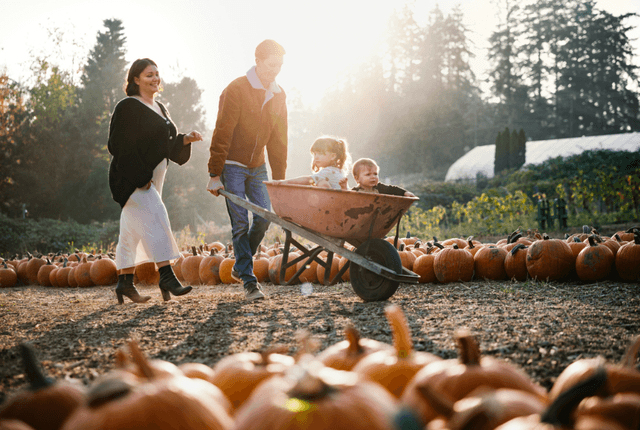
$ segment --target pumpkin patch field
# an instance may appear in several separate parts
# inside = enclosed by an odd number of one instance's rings
[[[139,293],[153,297],[147,303],[118,305],[108,255],[52,255],[15,274],[26,281],[0,290],[0,429],[11,418],[23,420],[32,428],[130,428],[160,428],[172,419],[174,428],[336,428],[328,419],[335,416],[354,427],[359,417],[370,416],[367,428],[493,428],[520,415],[539,420],[555,404],[556,428],[637,428],[637,420],[625,426],[602,402],[611,401],[631,419],[640,419],[640,373],[637,369],[640,328],[640,286],[638,280],[622,278],[639,266],[616,267],[615,254],[640,249],[640,234],[603,236],[586,230],[561,240],[517,231],[501,242],[485,243],[469,238],[450,240],[407,238],[398,244],[402,262],[425,279],[419,284],[402,284],[387,301],[364,302],[345,280],[325,286],[309,271],[298,284],[285,285],[268,277],[275,272],[267,263],[279,254],[268,247],[256,258],[267,277],[261,282],[267,299],[246,303],[241,285],[229,278],[228,248],[213,246],[184,250],[180,276],[195,287],[189,294],[164,302],[153,269],[141,268],[136,277]],[[58,426],[48,427],[31,420],[36,394],[55,388],[65,391],[67,410],[58,406],[47,421],[59,420]],[[298,427],[291,425],[291,415],[311,420]],[[559,412],[558,402],[571,405],[574,415]],[[74,287],[69,282],[69,270],[80,273]],[[602,418],[616,425],[587,427]],[[143,409],[147,427],[137,423]],[[2,282],[13,279],[11,274],[2,272]],[[279,401],[287,408],[273,408]]]

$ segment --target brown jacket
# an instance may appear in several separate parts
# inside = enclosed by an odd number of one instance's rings
[[[236,161],[253,169],[265,163],[265,146],[267,151],[272,173],[272,178],[277,180],[285,178],[288,139],[287,134],[287,120],[286,97],[284,91],[278,92],[262,107],[265,97],[265,90],[253,88],[247,77],[243,76],[232,81],[221,94],[217,119],[210,148],[210,158],[208,164],[208,170],[210,174],[221,175],[226,160]]]

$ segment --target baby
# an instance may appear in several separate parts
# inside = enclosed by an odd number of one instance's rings
[[[354,191],[358,191],[393,195],[409,197],[415,197],[414,194],[398,186],[384,184],[379,182],[379,167],[374,160],[366,158],[361,158],[356,161],[353,166],[352,173],[357,185],[357,186],[351,189]]]

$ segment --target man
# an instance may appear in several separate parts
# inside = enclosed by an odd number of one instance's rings
[[[271,207],[264,180],[268,180],[265,158],[265,146],[267,152],[273,180],[285,179],[287,152],[287,113],[285,92],[274,82],[283,64],[284,48],[272,40],[265,40],[258,45],[255,52],[256,65],[243,76],[232,81],[221,94],[217,119],[212,139],[208,167],[210,179],[206,189],[215,196],[219,195],[218,191],[224,189],[266,209]],[[243,282],[247,301],[262,299],[264,295],[253,273],[253,257],[269,225],[268,221],[254,214],[250,227],[247,210],[227,200],[226,204],[232,227],[235,262],[232,275],[236,280]]]

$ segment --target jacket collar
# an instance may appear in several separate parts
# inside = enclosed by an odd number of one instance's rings
[[[264,87],[262,83],[258,77],[256,71],[256,66],[253,67],[247,71],[246,75],[250,83],[254,89],[262,89],[272,93],[280,93],[281,89],[275,81],[271,83],[268,89]]]

